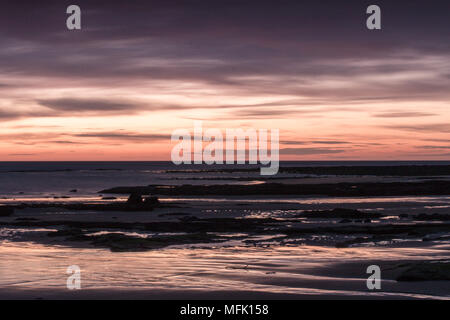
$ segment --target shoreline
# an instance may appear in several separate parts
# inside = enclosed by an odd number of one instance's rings
[[[119,187],[87,195],[78,183],[45,199],[22,193],[17,198],[0,200],[0,208],[5,215],[13,208],[13,215],[0,217],[0,271],[6,276],[0,283],[0,299],[6,295],[20,299],[173,299],[222,299],[228,294],[244,299],[450,299],[449,279],[450,253],[450,197],[448,193],[450,181],[420,178],[416,181],[393,181],[389,179],[369,182],[363,177],[352,177],[355,181],[342,182],[339,177],[329,177],[326,184],[321,178],[314,183],[268,183],[244,185],[156,185],[137,187]],[[78,292],[65,290],[66,268],[75,264],[83,269],[83,289]],[[369,264],[379,264],[383,273],[382,292],[368,292],[366,269]],[[130,193],[135,201],[125,202]],[[24,260],[32,267],[21,266]],[[108,191],[119,192],[110,197]],[[153,197],[141,197],[148,192]]]

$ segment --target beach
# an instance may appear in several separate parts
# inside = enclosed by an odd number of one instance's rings
[[[305,163],[285,164],[281,166],[280,179],[268,180],[251,170],[203,167],[199,172],[162,163],[116,163],[89,163],[21,164],[11,171],[8,164],[0,166],[2,207],[13,208],[14,214],[0,217],[0,298],[37,299],[244,299],[355,299],[449,299],[450,197],[445,188],[435,188],[438,184],[446,185],[450,176],[448,163],[408,163],[395,170],[397,163],[369,164],[376,169],[361,168],[364,164]],[[81,270],[81,290],[66,289],[67,267],[77,265]],[[381,290],[369,290],[367,267],[377,265],[381,270]],[[144,198],[149,195],[157,197],[158,201],[151,204],[126,204],[130,195],[137,192]]]

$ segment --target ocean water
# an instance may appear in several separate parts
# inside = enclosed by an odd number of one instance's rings
[[[258,166],[254,165],[181,165],[177,166],[170,162],[0,162],[0,197],[35,197],[61,195],[70,195],[69,190],[78,189],[77,196],[96,196],[98,191],[108,188],[119,186],[135,186],[155,184],[161,185],[198,184],[232,184],[255,183],[264,179],[259,173]],[[362,166],[388,166],[411,165],[450,165],[450,161],[294,161],[280,162],[280,167]],[[278,183],[285,179],[304,178],[305,175],[280,173],[274,177]],[[224,169],[232,169],[256,169],[249,172],[198,172],[199,170]],[[240,181],[239,178],[249,178],[245,181]]]

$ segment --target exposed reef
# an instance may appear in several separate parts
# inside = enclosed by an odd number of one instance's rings
[[[444,236],[450,232],[450,223],[437,221],[411,224],[399,223],[380,224],[372,223],[364,223],[313,225],[304,223],[298,218],[279,219],[269,218],[206,218],[202,219],[189,215],[184,215],[176,220],[145,222],[95,221],[59,220],[55,221],[41,220],[26,220],[0,221],[0,226],[40,228],[56,228],[58,231],[48,233],[50,237],[60,237],[59,243],[67,245],[67,241],[75,241],[88,242],[94,246],[110,248],[112,250],[149,250],[175,244],[184,244],[222,242],[238,235],[246,239],[245,242],[263,246],[267,235],[280,245],[299,244],[317,236],[324,237],[331,240],[328,244],[343,248],[365,243],[378,243],[382,241],[389,241],[400,238],[418,241],[435,241],[441,239],[433,235]],[[169,233],[173,235],[144,238],[131,235],[115,235],[107,236],[95,233],[101,230],[107,234],[120,232],[161,233]],[[335,210],[323,211],[324,216],[328,215]],[[227,238],[218,235],[227,233]],[[319,210],[315,215],[321,215]],[[176,233],[183,233],[182,237]]]
[[[402,182],[380,183],[351,183],[317,184],[293,184],[267,183],[251,185],[196,185],[162,186],[155,185],[128,187],[116,187],[99,191],[99,193],[114,194],[129,194],[136,193],[144,195],[152,194],[159,195],[228,195],[233,196],[256,195],[317,195],[343,197],[374,196],[430,195],[448,195],[450,188],[450,181],[427,181],[425,182]]]
[[[126,201],[115,201],[99,203],[81,203],[59,202],[53,202],[23,203],[7,207],[12,209],[16,208],[18,209],[31,208],[61,208],[69,210],[80,211],[86,210],[99,211],[151,211],[158,207],[162,206],[158,198],[154,196],[142,197],[140,194],[134,193]],[[0,207],[0,217],[2,208],[7,208],[5,207]],[[112,196],[110,200],[116,200]],[[5,213],[9,211],[4,209]]]
[[[49,237],[64,237],[66,241],[88,242],[96,247],[101,247],[110,249],[112,251],[143,251],[163,248],[172,245],[177,245],[201,243],[221,242],[229,239],[215,235],[206,233],[196,233],[172,235],[160,235],[147,238],[128,235],[122,233],[114,232],[99,234],[86,234],[86,232],[78,228],[72,229],[56,231],[48,234]]]
[[[354,219],[367,219],[378,218],[383,215],[379,213],[371,213],[359,211],[360,210],[341,208],[336,208],[331,210],[317,210],[305,211],[297,215],[296,217],[317,218],[331,218]]]

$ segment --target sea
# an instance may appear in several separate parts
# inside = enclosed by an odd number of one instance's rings
[[[71,194],[70,191],[76,189],[77,195],[86,197],[98,196],[98,191],[118,186],[174,185],[189,184],[193,185],[204,184],[240,184],[257,183],[265,180],[259,173],[258,166],[254,165],[176,165],[171,162],[163,161],[121,162],[111,161],[109,162],[0,162],[0,197],[6,197],[27,198]],[[450,165],[450,161],[286,161],[280,163],[280,167],[313,167],[336,166],[394,166],[417,165]],[[279,183],[297,181],[292,179],[305,178],[305,175],[299,174],[279,173],[275,177]],[[230,173],[230,169],[238,170]],[[248,169],[256,169],[251,171],[245,171]],[[249,178],[244,181],[240,178]],[[307,174],[311,178],[315,177]]]

